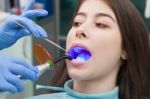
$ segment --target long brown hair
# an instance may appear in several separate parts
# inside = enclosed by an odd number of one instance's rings
[[[149,71],[150,64],[149,59],[150,61],[150,48],[148,31],[145,27],[144,23],[140,15],[136,9],[129,0],[105,0],[114,12],[116,16],[120,30],[123,44],[122,45],[123,49],[125,49],[127,53],[127,60],[120,69],[117,80],[117,85],[118,85],[120,89],[119,94],[120,99],[148,99],[150,94],[150,90],[149,87],[150,87],[148,79],[149,80],[150,79],[149,76],[148,69]]]
[[[150,79],[150,48],[148,31],[145,26],[143,21],[140,15],[136,9],[133,5],[129,0],[102,0],[104,1],[108,4],[115,14],[118,22],[118,26],[119,26],[122,39],[122,48],[126,50],[127,56],[127,60],[125,60],[119,71],[117,78],[117,82],[116,85],[119,86],[119,99],[150,99],[150,87],[149,83]],[[68,77],[66,66],[65,65],[60,67],[62,68],[57,67],[55,72],[57,77],[53,77],[56,79],[54,80],[52,80],[51,83],[52,85],[63,86],[64,82],[69,79],[69,75]],[[79,7],[78,5],[77,12],[80,7],[85,0],[80,0]]]

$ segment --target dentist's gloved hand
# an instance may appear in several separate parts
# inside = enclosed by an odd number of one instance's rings
[[[32,7],[35,1],[36,0],[31,0],[27,7],[24,10],[22,14],[22,15],[19,16],[15,15],[10,16],[0,27],[0,49],[6,48],[11,46],[12,45],[20,38],[24,36],[31,35],[35,36],[36,37],[47,37],[47,34],[45,30],[41,27],[32,21],[31,18],[41,16],[45,16],[49,13],[45,10],[30,10]],[[22,27],[19,25],[20,24],[24,27]]]
[[[18,75],[19,75],[24,78],[27,79],[31,79],[29,80],[35,81],[39,78],[37,77],[38,73],[38,69],[27,63],[23,60],[19,58],[9,57],[3,54],[0,54],[0,91],[8,91],[12,93],[21,92],[22,92],[24,88],[23,86],[23,82],[19,79]]]

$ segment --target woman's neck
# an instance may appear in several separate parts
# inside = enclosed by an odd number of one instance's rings
[[[111,76],[104,79],[97,80],[99,79],[94,80],[90,80],[80,81],[74,80],[73,86],[73,90],[78,91],[76,92],[91,94],[102,93],[107,92],[113,90],[116,86],[116,77],[112,77],[112,74]]]

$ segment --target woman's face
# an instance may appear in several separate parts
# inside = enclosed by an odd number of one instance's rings
[[[104,2],[106,0],[86,0],[81,6],[76,16],[75,17],[73,25],[68,34],[67,39],[67,48],[66,46],[67,51],[77,46],[87,50],[91,53],[91,58],[86,61],[80,61],[75,59],[71,61],[67,61],[66,63],[67,63],[68,72],[71,78],[75,80],[85,81],[90,80],[98,80],[108,78],[112,79],[112,77],[116,77],[119,67],[121,63],[120,60],[123,53],[122,47],[121,36],[116,18],[111,8]]]

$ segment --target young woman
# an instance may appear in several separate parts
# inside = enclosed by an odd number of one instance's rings
[[[60,99],[118,99],[150,99],[150,87],[149,83],[150,75],[149,76],[150,64],[149,60],[150,58],[150,49],[148,32],[139,14],[135,8],[129,0],[80,0],[80,2],[72,27],[69,32],[67,38],[67,45],[66,49],[68,53],[73,52],[78,54],[75,59],[70,61],[66,61],[66,66],[61,72],[60,67],[56,68],[58,79],[55,78],[52,83],[59,83],[60,85],[64,84],[61,82],[66,82],[64,87],[65,91],[60,93],[50,94],[33,97],[36,99],[42,99],[46,98],[53,99],[57,98]],[[82,49],[82,51],[87,53],[79,53],[75,50]],[[82,57],[88,57],[86,61],[82,61]],[[64,74],[67,74],[66,70],[68,71],[69,77]],[[82,56],[79,59],[80,54]],[[71,80],[68,80],[70,76]]]

